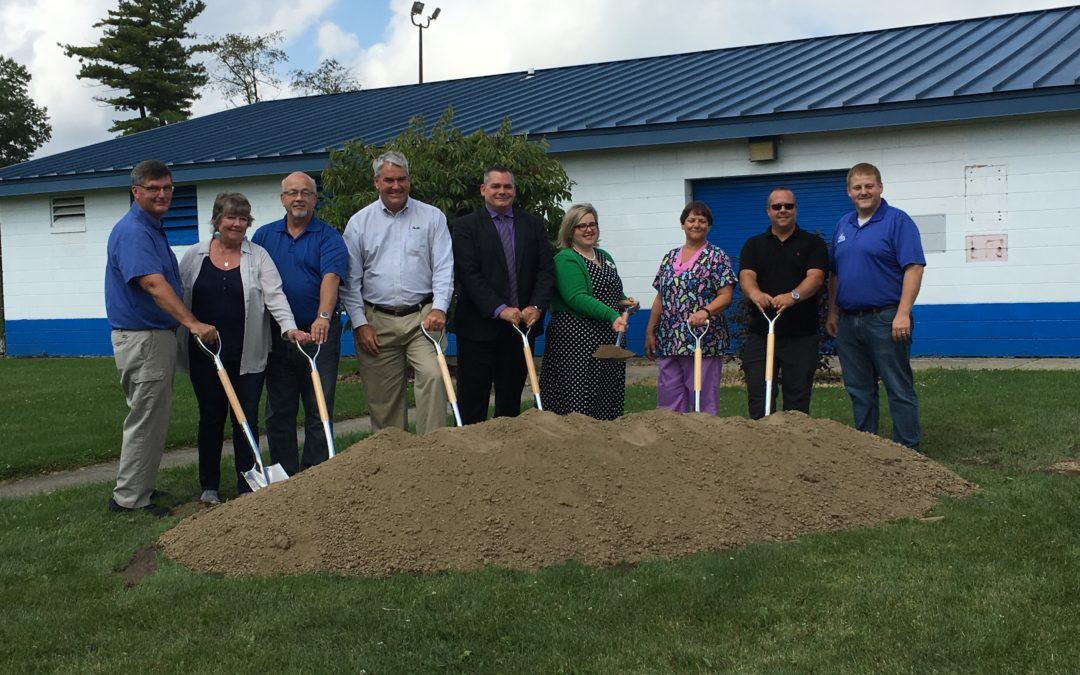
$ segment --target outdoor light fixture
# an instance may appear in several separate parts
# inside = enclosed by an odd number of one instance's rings
[[[748,150],[749,160],[753,162],[771,161],[777,159],[777,142],[775,138],[751,138],[748,142]]]
[[[418,61],[419,67],[419,83],[423,84],[423,30],[429,27],[431,22],[437,19],[441,12],[441,8],[436,8],[431,15],[427,17],[422,24],[418,21],[416,17],[420,16],[424,10],[425,6],[425,2],[415,1],[411,7],[411,14],[410,19],[413,25],[417,27],[419,31],[419,57]]]

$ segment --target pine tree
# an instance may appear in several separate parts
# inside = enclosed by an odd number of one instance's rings
[[[83,47],[61,45],[66,55],[78,57],[81,65],[78,78],[96,80],[113,91],[113,95],[94,98],[121,111],[138,111],[139,117],[115,120],[109,131],[118,131],[125,135],[190,118],[192,102],[200,97],[196,90],[208,83],[205,67],[192,61],[193,54],[211,50],[210,44],[184,45],[182,41],[196,39],[187,26],[206,8],[203,0],[119,0],[119,6],[93,26],[106,28],[98,44]]]

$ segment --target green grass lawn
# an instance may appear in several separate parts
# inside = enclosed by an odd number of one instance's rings
[[[192,572],[158,555],[158,572],[133,588],[124,588],[118,573],[134,552],[176,522],[139,514],[115,515],[104,512],[107,484],[0,503],[0,659],[5,671],[127,672],[290,671],[327,672],[677,672],[696,671],[903,673],[942,672],[1076,672],[1080,652],[1080,480],[1031,470],[1077,454],[1077,379],[1073,373],[931,371],[917,374],[924,421],[925,451],[983,488],[972,498],[935,507],[940,522],[901,521],[875,527],[610,569],[592,569],[573,562],[532,573],[501,570],[368,579],[318,575],[272,579],[232,579]],[[851,422],[847,396],[840,388],[819,388],[814,393],[813,414]],[[193,466],[164,472],[159,484],[179,503],[196,498]],[[721,394],[724,414],[743,414],[746,397],[732,387]],[[631,387],[627,397],[629,410],[653,407],[651,387]]]
[[[55,470],[82,466],[119,457],[122,425],[127,409],[113,359],[103,358],[42,358],[38,359],[0,359],[0,409],[5,411],[0,420],[0,480]],[[168,435],[167,448],[193,446],[196,441],[198,415],[190,381],[186,374],[178,373],[175,379],[172,418]],[[355,378],[346,378],[338,383],[335,406],[335,419],[346,419],[366,414],[366,404],[361,385]],[[355,359],[347,358],[341,361],[339,375],[355,372]],[[231,436],[231,425],[227,425],[226,433]]]

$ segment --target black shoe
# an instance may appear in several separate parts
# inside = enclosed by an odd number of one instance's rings
[[[160,518],[166,517],[170,514],[169,509],[156,504],[151,503],[141,508],[130,508],[121,506],[112,498],[110,498],[107,509],[109,512],[122,513],[129,513],[137,511],[144,511],[155,517]]]

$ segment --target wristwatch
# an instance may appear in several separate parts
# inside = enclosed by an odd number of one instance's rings
[[[323,319],[329,320],[331,318],[331,314],[327,312],[319,312],[318,314],[318,318]]]
[[[796,302],[800,301],[801,297],[800,293],[796,290],[791,291],[791,296],[795,302]]]

